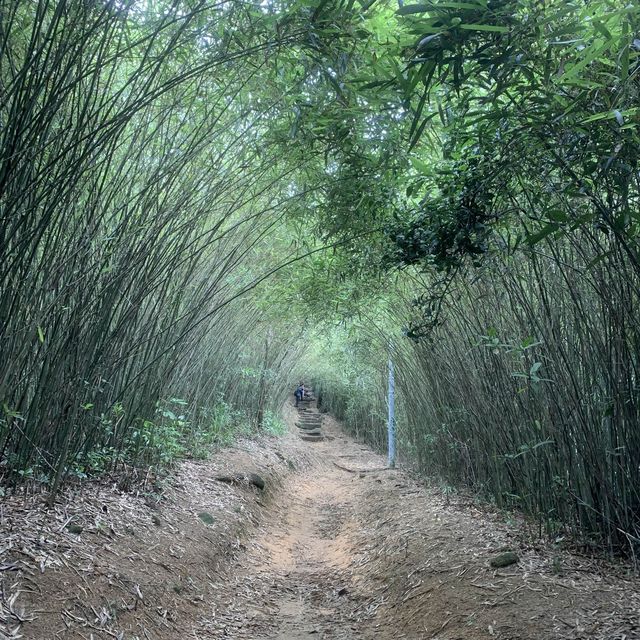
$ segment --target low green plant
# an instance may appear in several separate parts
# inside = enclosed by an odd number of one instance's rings
[[[280,436],[287,432],[287,426],[280,416],[271,410],[267,410],[264,415],[263,430],[268,433],[275,436]]]
[[[137,429],[132,433],[126,457],[135,465],[152,466],[167,466],[186,453],[182,440],[181,425],[179,421],[173,421],[156,423],[150,420],[141,420]]]

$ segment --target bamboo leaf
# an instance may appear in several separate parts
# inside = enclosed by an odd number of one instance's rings
[[[504,26],[483,24],[460,24],[457,28],[465,30],[479,31],[490,32],[505,33],[509,33],[510,29]]]
[[[559,230],[560,229],[560,225],[554,222],[546,224],[540,231],[539,231],[526,237],[526,242],[531,246],[536,244],[551,234]]]
[[[620,78],[622,82],[626,82],[629,74],[630,54],[629,29],[629,21],[625,18],[623,25],[621,40],[620,69]]]

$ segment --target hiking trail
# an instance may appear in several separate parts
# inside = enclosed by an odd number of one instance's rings
[[[316,432],[311,440],[299,438],[301,415],[289,406],[285,415],[291,431],[283,438],[246,441],[206,462],[187,462],[162,500],[153,501],[102,486],[96,493],[78,490],[48,514],[34,497],[30,505],[13,498],[2,510],[3,544],[0,565],[3,581],[0,638],[59,639],[195,639],[232,638],[236,640],[455,640],[628,639],[639,638],[639,580],[624,568],[532,540],[521,521],[505,522],[504,516],[480,507],[468,499],[429,489],[406,472],[385,468],[385,459],[345,434],[335,420],[308,403],[306,420]],[[256,472],[267,480],[264,492],[247,482],[221,483],[215,475],[236,471]],[[506,550],[517,553],[517,562],[498,569],[490,561]],[[84,529],[80,535],[70,535],[63,524],[71,519]],[[21,512],[28,526],[16,527]]]

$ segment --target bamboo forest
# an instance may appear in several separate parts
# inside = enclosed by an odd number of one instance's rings
[[[640,633],[640,3],[621,0],[0,0],[0,639],[464,640],[631,640]]]

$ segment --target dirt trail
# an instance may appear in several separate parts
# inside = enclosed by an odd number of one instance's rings
[[[364,497],[366,491],[358,470],[384,469],[384,462],[380,457],[346,437],[338,430],[334,421],[327,417],[324,426],[325,440],[311,444],[316,457],[312,470],[290,476],[270,509],[270,513],[253,536],[245,553],[230,570],[235,580],[233,597],[203,627],[214,637],[231,636],[238,639],[272,638],[276,640],[298,640],[330,638],[340,640],[364,638],[358,607],[366,602],[359,594],[353,576],[356,550],[354,546],[355,507]]]
[[[325,417],[322,442],[302,442],[293,425],[296,418],[291,408],[288,418],[292,432],[283,438],[246,441],[207,462],[186,462],[160,501],[153,492],[134,495],[103,485],[68,492],[52,513],[37,496],[29,502],[16,497],[0,505],[0,639],[21,637],[31,640],[166,640],[230,638],[236,640],[513,640],[632,640],[640,637],[640,583],[626,565],[600,562],[530,538],[522,522],[505,523],[505,518],[458,496],[455,502],[402,471],[385,469],[385,459],[345,435],[333,419]],[[227,484],[215,481],[216,475],[240,471],[258,472],[268,481],[265,492],[247,483]],[[518,563],[502,568],[490,567],[491,558],[508,549],[518,554]],[[69,521],[83,528],[81,535],[68,533]]]

